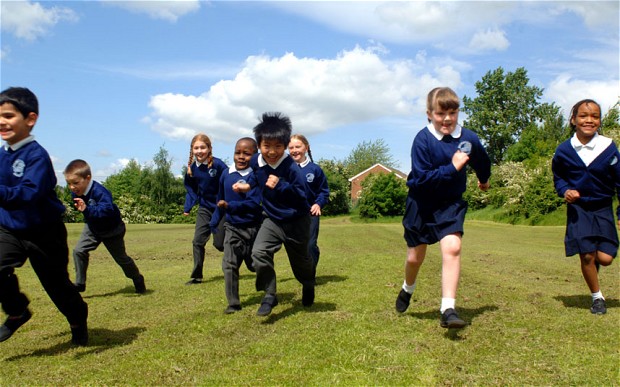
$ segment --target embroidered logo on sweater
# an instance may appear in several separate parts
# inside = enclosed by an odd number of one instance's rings
[[[22,159],[18,159],[16,160],[15,160],[12,166],[13,170],[13,175],[17,177],[21,177],[24,175],[25,163]]]
[[[215,177],[217,174],[217,170],[215,169],[209,169],[208,173],[210,177]]]
[[[306,178],[308,183],[312,183],[315,177],[316,176],[312,173],[308,173],[307,175],[306,173]]]
[[[458,150],[459,150],[464,153],[469,155],[471,152],[472,146],[471,142],[467,141],[463,141],[458,144]]]
[[[617,157],[615,156],[614,156],[611,161],[610,163],[610,167],[611,166],[615,165],[618,161]]]

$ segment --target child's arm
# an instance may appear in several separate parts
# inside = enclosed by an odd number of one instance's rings
[[[315,173],[315,180],[319,179],[318,180],[318,191],[315,202],[312,206],[310,211],[312,215],[316,216],[320,216],[322,208],[329,202],[329,195],[330,193],[327,178],[322,169],[317,165]]]
[[[95,182],[91,190],[90,199],[86,204],[83,199],[75,198],[80,202],[75,203],[78,210],[84,213],[84,215],[93,218],[103,218],[117,215],[116,211],[111,193],[104,187]],[[83,210],[78,209],[78,204]]]
[[[186,174],[184,178],[184,185],[186,189],[186,195],[184,207],[183,215],[188,216],[191,210],[198,201],[197,189],[197,185],[196,180],[187,174]]]
[[[32,203],[37,201],[55,188],[56,182],[54,171],[49,158],[41,157],[33,157],[28,160],[28,167],[24,169],[23,174],[20,180],[19,184],[11,186],[0,185],[0,206],[7,209],[19,209],[32,206]]]

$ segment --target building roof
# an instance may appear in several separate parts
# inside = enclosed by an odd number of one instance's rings
[[[366,174],[370,171],[378,167],[379,167],[385,170],[386,172],[395,174],[398,177],[402,179],[406,178],[406,174],[398,170],[391,168],[385,166],[379,163],[377,163],[363,171],[352,177],[347,180],[350,182]]]

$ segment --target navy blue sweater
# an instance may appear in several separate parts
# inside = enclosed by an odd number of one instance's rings
[[[615,143],[611,143],[588,167],[583,162],[571,144],[569,139],[558,146],[552,160],[552,167],[554,178],[554,184],[557,194],[563,198],[567,189],[577,190],[580,195],[579,202],[590,203],[610,201],[615,193],[620,200],[620,154]],[[620,205],[615,213],[620,217]]]
[[[227,168],[226,164],[218,158],[214,158],[210,169],[205,163],[198,166],[193,162],[190,167],[192,172],[192,176],[185,174],[184,183],[187,193],[184,208],[184,213],[189,213],[193,207],[197,204],[208,209],[209,211],[214,212],[216,205],[216,200],[219,188],[219,180],[222,174]]]
[[[65,208],[58,198],[55,189],[57,181],[51,160],[46,150],[34,140],[27,143],[15,151],[0,146],[0,226],[10,230],[26,230],[38,226],[60,221]]]
[[[217,226],[224,211],[225,213],[226,221],[232,225],[240,227],[259,224],[262,216],[262,211],[260,203],[260,192],[257,186],[246,193],[240,193],[233,191],[232,186],[238,182],[248,182],[253,174],[252,168],[248,168],[243,171],[238,171],[233,167],[224,171],[221,177],[219,191],[216,202],[223,200],[227,201],[228,206],[225,210],[218,208],[211,219],[210,225],[213,230]]]
[[[305,215],[309,214],[310,207],[307,201],[305,189],[305,181],[300,168],[293,160],[290,155],[286,155],[279,165],[275,168],[265,163],[260,154],[255,154],[251,160],[250,165],[254,172],[249,182],[252,188],[257,186],[261,193],[263,210],[272,220],[283,221],[293,220]],[[276,175],[280,180],[274,189],[269,188],[265,185],[268,179],[269,175]]]
[[[468,165],[473,168],[480,182],[485,184],[490,177],[491,169],[491,164],[487,153],[476,134],[463,127],[459,138],[454,138],[450,135],[444,135],[443,140],[438,140],[426,126],[414,138],[411,151],[412,169],[408,177],[407,184],[409,188],[409,195],[414,199],[431,202],[440,202],[458,200],[466,190],[467,176],[465,167],[458,172],[452,163],[452,158],[460,143],[466,141],[471,144],[471,151]]]
[[[306,194],[310,206],[317,204],[322,208],[329,202],[329,189],[327,179],[322,169],[316,164],[310,161],[305,165],[299,164],[306,183]]]
[[[96,181],[92,181],[92,186],[87,194],[79,196],[71,192],[71,197],[83,199],[86,204],[86,209],[82,212],[85,221],[91,231],[96,235],[103,236],[116,230],[121,223],[123,223],[119,209],[113,201],[112,195],[108,189]]]

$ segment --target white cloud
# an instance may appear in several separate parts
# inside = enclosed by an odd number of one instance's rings
[[[148,15],[151,18],[164,20],[172,22],[176,22],[180,17],[200,9],[200,0],[180,0],[175,1],[169,0],[158,1],[154,0],[149,0],[145,1],[139,0],[107,0],[101,2],[136,13]]]
[[[430,61],[422,54],[415,61],[403,60],[395,62],[385,62],[376,48],[357,48],[343,52],[333,59],[298,58],[292,52],[277,58],[265,56],[252,56],[247,59],[243,68],[233,79],[217,82],[206,92],[198,96],[169,93],[152,96],[149,105],[153,113],[144,120],[156,131],[169,138],[176,139],[188,139],[198,132],[205,132],[215,141],[231,142],[240,137],[249,135],[259,116],[266,111],[280,111],[290,116],[295,130],[309,135],[346,125],[392,116],[408,116],[419,109],[428,91],[437,85],[448,85],[456,89],[462,85],[458,68],[465,65],[444,59]]]
[[[18,38],[32,41],[47,34],[51,28],[60,22],[65,21],[74,22],[78,20],[77,14],[69,8],[55,6],[46,8],[38,2],[20,1],[0,1],[1,29],[14,35]]]
[[[503,51],[507,49],[510,45],[509,41],[507,40],[505,35],[505,31],[496,29],[489,29],[477,32],[472,38],[469,44],[470,49],[477,51],[488,51],[492,50]]]
[[[574,1],[563,3],[558,7],[559,12],[564,11],[572,12],[583,18],[585,24],[591,28],[605,28],[610,25],[618,25],[618,16],[620,7],[620,3],[617,1]]]
[[[606,81],[593,81],[573,78],[567,74],[561,74],[553,80],[545,90],[544,94],[547,100],[554,102],[564,110],[564,117],[567,118],[573,105],[577,102],[586,98],[590,98],[598,102],[601,106],[604,114],[620,99],[620,79],[610,79]]]

